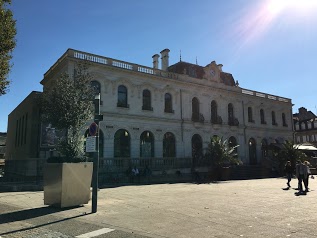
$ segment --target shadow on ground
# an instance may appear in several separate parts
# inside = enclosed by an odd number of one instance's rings
[[[36,208],[24,210],[17,211],[1,214],[0,215],[0,224],[9,223],[7,222],[21,221],[39,217],[47,215],[56,213],[64,210],[68,210],[73,208],[75,207],[65,209],[61,209],[52,207],[48,207],[46,206],[44,207]]]

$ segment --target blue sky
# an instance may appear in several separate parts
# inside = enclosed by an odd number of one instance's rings
[[[194,63],[204,66],[214,60],[223,65],[223,71],[231,73],[243,88],[293,99],[293,112],[297,112],[299,107],[305,107],[315,113],[317,104],[315,88],[317,47],[317,0],[228,0],[224,1],[208,0],[162,0],[158,1],[146,0],[118,0],[114,1],[100,0],[89,1],[79,0],[27,0],[12,0],[11,8],[17,21],[17,46],[13,53],[13,66],[9,78],[12,82],[9,93],[0,97],[0,132],[7,131],[8,114],[32,91],[42,91],[41,81],[44,74],[67,49],[71,48],[138,64],[152,67],[152,56],[166,48],[170,49],[170,65],[178,62],[181,53],[183,61]]]

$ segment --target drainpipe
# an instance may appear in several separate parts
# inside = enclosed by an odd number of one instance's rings
[[[245,149],[245,156],[247,155],[246,152],[248,151],[246,151],[249,145],[247,144],[246,135],[246,130],[245,117],[244,102],[242,99],[242,104],[243,120],[243,133],[244,137]]]
[[[291,107],[290,111],[290,115],[292,128],[293,144],[294,143],[296,142],[296,133],[295,129],[293,116],[292,109]],[[294,104],[291,105],[294,106]]]
[[[183,116],[183,112],[182,107],[183,109],[182,102],[182,91],[180,88],[180,106],[181,120],[181,134],[182,142],[184,141],[183,138],[183,127],[184,121]]]

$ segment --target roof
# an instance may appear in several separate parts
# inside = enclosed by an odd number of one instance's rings
[[[299,111],[298,113],[294,113],[293,116],[294,119],[301,122],[302,121],[306,121],[313,120],[317,118],[315,114],[312,112],[307,110],[306,108],[302,107],[298,109],[300,110]]]
[[[198,78],[201,79],[203,78],[205,72],[204,71],[203,67],[196,64],[192,64],[187,62],[181,61],[177,63],[168,67],[168,71],[171,72],[181,74],[186,74],[192,77]]]
[[[168,71],[171,72],[181,74],[185,74],[195,78],[201,79],[203,78],[205,74],[204,67],[199,65],[186,62],[182,61],[168,67]],[[233,86],[235,86],[235,81],[232,75],[232,74],[224,72],[220,72],[220,78],[222,82],[226,85]]]

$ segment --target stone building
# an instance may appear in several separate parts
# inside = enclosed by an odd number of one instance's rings
[[[153,55],[153,68],[76,50],[68,49],[45,74],[41,83],[45,89],[51,84],[64,72],[73,74],[76,63],[80,61],[90,61],[90,66],[89,70],[94,77],[92,84],[101,94],[101,111],[104,119],[100,124],[101,131],[100,136],[101,160],[111,162],[123,158],[135,159],[139,158],[163,160],[175,158],[180,160],[186,158],[194,163],[199,160],[211,137],[217,135],[229,140],[231,145],[238,145],[238,155],[245,165],[254,165],[261,164],[265,158],[269,144],[293,139],[292,104],[290,99],[242,88],[234,79],[232,74],[222,71],[222,65],[213,61],[205,66],[180,61],[172,65],[169,64],[169,50],[165,49],[158,54]],[[33,157],[37,155],[24,155],[14,152],[16,145],[29,139],[31,132],[20,133],[23,139],[17,136],[17,132],[23,123],[16,117],[9,117],[8,150],[9,159],[17,159],[27,156]],[[38,152],[38,157],[47,157],[49,147],[40,145]],[[23,130],[28,131],[31,124],[27,124]]]
[[[316,146],[317,146],[317,116],[312,112],[303,107],[299,108],[298,113],[294,113],[293,116],[294,121],[295,137],[295,142],[299,144],[306,143],[310,143]]]

